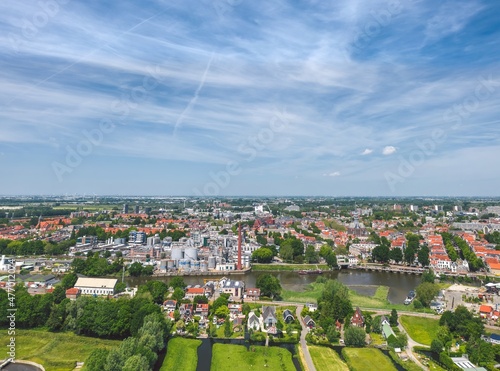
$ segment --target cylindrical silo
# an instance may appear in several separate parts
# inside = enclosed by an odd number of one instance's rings
[[[185,259],[196,260],[194,261],[198,260],[198,251],[196,247],[190,247],[185,249],[184,256]]]
[[[192,260],[191,265],[192,270],[200,270],[200,261],[193,261]]]
[[[176,261],[180,260],[184,258],[184,251],[179,247],[173,247],[171,251],[171,259],[172,259]]]
[[[208,261],[208,269],[215,269],[216,265],[216,257],[212,256],[209,256]]]

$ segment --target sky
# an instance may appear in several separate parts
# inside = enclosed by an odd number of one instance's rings
[[[238,0],[85,2],[73,0],[9,1],[0,2],[0,195],[26,194],[167,195],[219,196],[256,195],[389,196],[499,196],[500,159],[500,3],[495,1],[459,0],[444,1],[418,0],[260,1]]]

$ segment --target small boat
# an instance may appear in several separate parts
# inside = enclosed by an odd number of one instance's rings
[[[405,305],[407,305],[411,304],[414,299],[415,299],[416,295],[415,291],[411,290],[413,291],[410,291],[404,302]]]

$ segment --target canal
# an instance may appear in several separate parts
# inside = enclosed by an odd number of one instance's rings
[[[352,289],[363,295],[373,295],[377,286],[383,285],[389,287],[388,299],[391,303],[398,304],[402,303],[410,290],[414,290],[416,286],[420,283],[421,277],[417,275],[386,272],[376,272],[353,270],[337,270],[329,272],[325,272],[321,275],[330,279],[336,279]],[[246,287],[255,287],[257,277],[264,273],[270,273],[277,277],[280,281],[284,290],[302,291],[311,283],[315,281],[318,275],[300,275],[296,272],[287,271],[277,272],[266,272],[252,271],[242,275],[232,275],[227,277],[236,280],[244,280]],[[223,276],[212,276],[195,275],[193,276],[182,276],[187,285],[202,285],[204,279],[217,280]],[[127,277],[126,280],[129,285],[134,286],[140,285],[153,278],[147,277]],[[155,279],[164,281],[168,283],[173,277],[156,277]]]

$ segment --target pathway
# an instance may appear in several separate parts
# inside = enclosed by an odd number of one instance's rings
[[[411,360],[417,364],[418,366],[424,370],[430,370],[424,365],[423,365],[413,352],[413,347],[418,346],[422,346],[426,347],[427,346],[419,343],[418,343],[411,338],[405,330],[403,326],[398,321],[398,327],[401,333],[406,333],[408,337],[408,341],[407,352]]]
[[[302,327],[302,330],[300,336],[300,344],[305,361],[305,366],[307,370],[312,371],[316,371],[315,367],[312,360],[305,338],[307,333],[308,333],[308,329],[304,323],[302,318],[301,315],[302,309],[305,307],[302,305],[298,305],[296,311],[296,315]]]

